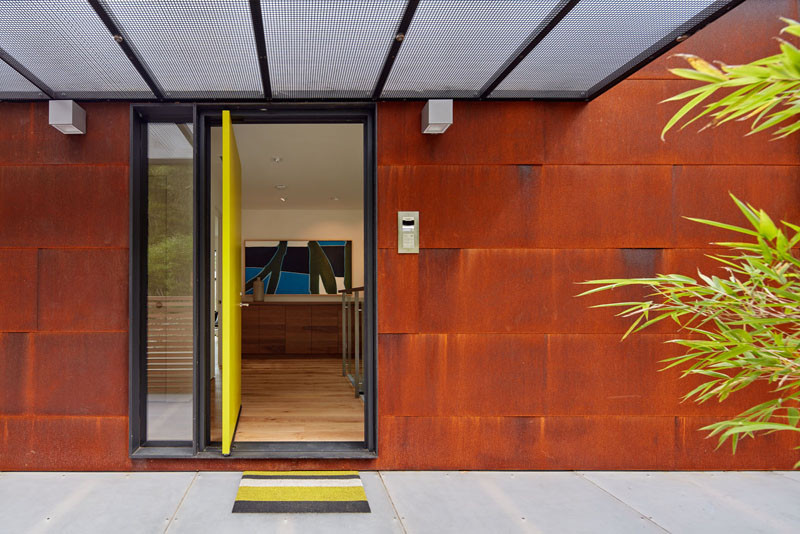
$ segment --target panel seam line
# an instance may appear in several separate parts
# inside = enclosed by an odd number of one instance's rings
[[[404,533],[407,534],[407,530],[404,524],[401,516],[394,502],[390,492],[383,479],[381,471],[377,471],[377,473],[386,493],[395,515]]]
[[[195,471],[195,473],[192,479],[183,494],[175,510],[172,515],[169,519],[167,526],[165,528],[164,533],[166,533],[172,524],[176,517],[178,512],[186,498],[190,489],[199,475],[199,471]]]
[[[671,532],[657,522],[651,517],[646,515],[636,508],[618,497],[595,482],[588,478],[581,472],[576,471],[575,474],[581,478],[594,486],[627,508],[634,511],[636,513],[646,521],[652,524],[663,531],[668,533]]]

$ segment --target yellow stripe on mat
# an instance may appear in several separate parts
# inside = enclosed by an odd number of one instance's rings
[[[232,511],[236,513],[369,513],[370,509],[365,491],[358,471],[245,471],[242,476]]]
[[[237,501],[355,501],[359,500],[366,501],[366,496],[363,487],[261,487],[243,486],[239,488],[236,498]]]

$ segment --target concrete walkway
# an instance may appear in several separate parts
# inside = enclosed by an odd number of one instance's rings
[[[0,473],[0,532],[20,533],[37,532],[80,533],[245,533],[256,532],[327,533],[457,533],[556,532],[625,533],[629,532],[720,533],[745,532],[800,533],[800,472],[362,472],[362,478],[372,510],[372,514],[281,514],[231,514],[231,509],[241,475],[236,472],[189,472],[185,473]]]

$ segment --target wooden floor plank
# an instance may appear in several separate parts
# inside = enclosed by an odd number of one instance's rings
[[[235,438],[236,442],[281,441],[364,441],[364,406],[362,401],[354,397],[353,389],[348,380],[341,376],[341,360],[323,357],[319,358],[283,358],[255,359],[247,358],[242,360],[242,410]],[[211,441],[221,441],[221,394],[219,387],[221,380],[217,377],[211,395],[212,410],[211,425]]]

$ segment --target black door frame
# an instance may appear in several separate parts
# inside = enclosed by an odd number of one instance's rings
[[[376,107],[373,103],[245,104],[134,104],[131,108],[131,154],[130,345],[130,456],[134,458],[373,458],[377,456],[377,202]],[[210,162],[210,128],[221,125],[222,110],[230,110],[234,123],[361,123],[364,127],[364,219],[365,353],[364,404],[365,442],[287,442],[239,443],[229,457],[222,456],[220,447],[211,445],[209,423],[210,407],[208,364],[211,354],[212,327],[209,312],[211,303],[209,258],[211,253]],[[188,121],[187,116],[193,119],[195,136],[194,153],[194,332],[195,339],[193,396],[194,400],[193,443],[145,443],[146,375],[146,246],[147,153],[146,128],[148,122]]]

